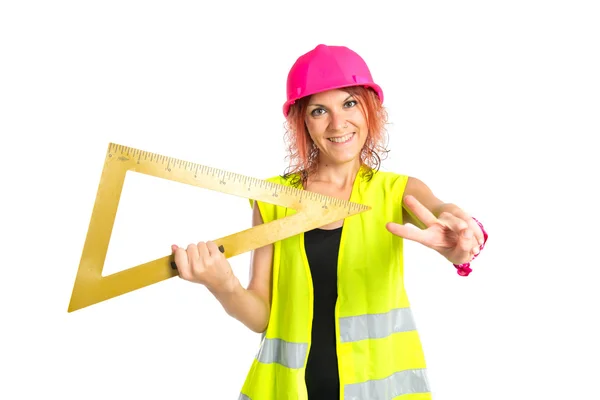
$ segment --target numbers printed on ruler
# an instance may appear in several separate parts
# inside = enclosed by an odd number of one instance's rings
[[[69,312],[92,305],[176,276],[178,272],[171,267],[171,254],[107,276],[102,276],[103,264],[110,240],[113,225],[126,172],[131,170],[149,175],[216,191],[295,209],[297,213],[220,238],[211,240],[222,248],[227,258],[258,248],[326,224],[370,210],[369,206],[338,199],[272,182],[190,162],[110,143],[102,174],[84,247],[69,306]]]

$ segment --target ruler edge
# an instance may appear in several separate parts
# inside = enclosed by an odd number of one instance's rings
[[[335,208],[339,210],[347,209],[349,216],[357,215],[372,209],[371,206],[337,198],[295,187],[269,181],[263,178],[258,178],[199,163],[163,155],[159,153],[143,150],[113,142],[109,142],[104,161],[100,179],[97,186],[95,199],[90,219],[94,218],[94,213],[96,209],[97,197],[103,182],[102,177],[112,154],[116,155],[119,154],[131,157],[127,152],[138,152],[173,162],[178,162],[182,164],[188,164],[192,166],[203,167],[241,178],[247,178],[257,182],[261,182],[272,187],[278,187],[290,191],[292,195],[295,193],[299,195],[307,192],[314,196],[318,196],[320,200],[307,199],[308,202],[317,203],[322,200],[328,203],[336,203]],[[68,308],[68,313],[95,305],[107,300],[147,287],[149,285],[144,285],[116,296],[110,296],[104,300],[97,301],[81,307],[72,308],[75,290],[79,286],[86,287],[90,283],[84,283],[80,281],[79,274],[82,264],[81,259],[75,275]],[[221,192],[218,190],[175,180],[170,181],[186,184],[218,192],[227,195],[232,195],[255,201],[261,201],[248,196],[242,196],[230,193]],[[157,178],[169,179],[154,175],[136,171],[127,166],[123,168],[125,172],[123,179],[128,171],[136,172]],[[95,285],[108,278],[117,275],[124,270],[105,276],[101,275]],[[166,257],[164,257],[129,267],[128,270],[142,266],[142,265],[154,262]],[[91,222],[90,220],[84,242],[84,251],[86,244]],[[82,249],[81,258],[83,259],[85,253]],[[299,210],[304,213],[311,211],[305,210]],[[121,192],[117,203],[120,203]],[[254,227],[249,227],[244,231],[252,229]],[[273,204],[266,201],[262,200],[264,203]],[[110,230],[110,236],[112,236],[112,227]],[[293,209],[295,207],[287,206]],[[242,231],[233,233],[236,234]]]
[[[109,142],[108,148],[106,152],[105,163],[108,158],[110,153],[118,153],[125,154],[122,150],[131,151],[137,151],[176,162],[191,164],[198,167],[204,167],[228,174],[253,180],[294,192],[299,195],[303,193],[309,193],[315,195],[328,202],[342,202],[343,208],[354,207],[358,208],[359,212],[354,215],[371,210],[371,206],[318,193],[269,181],[265,178],[260,178],[242,174],[196,162],[181,159],[163,155],[159,153],[137,149],[133,147],[120,144],[113,142]],[[236,195],[220,192],[224,194],[257,201],[252,197]],[[154,175],[142,173],[142,174],[161,179],[169,179],[167,178],[161,178]],[[195,187],[201,187],[207,190],[214,190],[208,189],[199,185]],[[183,183],[191,186],[195,186],[188,183]],[[266,201],[263,203],[274,204]],[[137,172],[130,169],[127,171]],[[115,151],[111,151],[114,147]]]

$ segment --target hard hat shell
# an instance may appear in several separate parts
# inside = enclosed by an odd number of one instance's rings
[[[312,50],[299,57],[289,71],[287,81],[287,100],[283,107],[284,116],[287,117],[291,105],[300,98],[324,91],[358,85],[374,89],[383,104],[383,90],[373,80],[370,70],[362,57],[352,50],[344,46],[331,46],[320,44]]]

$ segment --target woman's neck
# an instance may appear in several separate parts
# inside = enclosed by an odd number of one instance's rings
[[[360,159],[353,160],[353,161],[341,164],[333,164],[326,161],[319,160],[318,166],[313,176],[309,177],[309,181],[316,182],[329,183],[340,189],[353,185],[354,181],[361,166]]]

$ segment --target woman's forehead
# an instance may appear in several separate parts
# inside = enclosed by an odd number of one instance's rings
[[[333,89],[326,91],[317,93],[312,95],[310,99],[310,103],[332,102],[343,101],[352,95],[347,91],[343,89]]]

